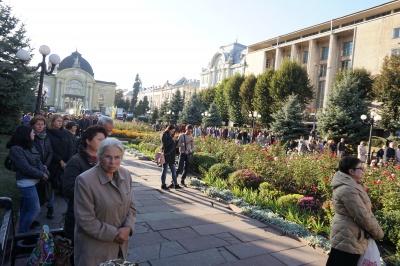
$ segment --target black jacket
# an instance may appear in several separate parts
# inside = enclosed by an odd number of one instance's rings
[[[47,130],[47,134],[51,142],[53,153],[53,157],[49,169],[52,178],[56,178],[55,177],[61,169],[60,161],[63,160],[66,164],[74,154],[74,146],[72,138],[72,134],[67,130],[62,129],[58,130],[53,129],[51,130]]]
[[[46,135],[47,136],[43,139],[42,139],[36,135],[35,136],[33,144],[33,145],[40,155],[40,159],[42,163],[43,164],[48,168],[49,168],[52,160],[53,154],[51,143],[51,142],[48,136]]]
[[[383,162],[386,163],[390,160],[392,159],[393,160],[395,159],[396,153],[395,149],[390,147],[387,147],[384,152],[383,158]]]
[[[68,206],[65,218],[65,222],[64,227],[65,236],[69,239],[74,240],[74,229],[75,225],[74,208],[74,191],[75,181],[78,176],[82,173],[88,170],[96,165],[91,155],[87,153],[84,147],[80,145],[78,154],[74,155],[68,162],[66,166],[64,171],[63,182],[63,192],[65,196],[68,200]]]
[[[171,135],[164,133],[161,136],[162,149],[164,153],[166,163],[173,164],[171,163],[175,163],[175,156],[176,154],[175,145],[176,147],[175,142],[172,137]]]

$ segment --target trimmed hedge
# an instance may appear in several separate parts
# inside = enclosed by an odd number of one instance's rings
[[[218,163],[216,158],[211,154],[202,152],[196,152],[198,153],[194,153],[193,161],[189,164],[190,170],[200,173],[204,171],[207,172],[210,168],[212,166]]]
[[[400,210],[397,210],[393,211],[387,211],[389,212],[382,211],[378,211],[375,215],[384,232],[385,236],[384,238],[394,243],[398,251],[400,251],[400,222],[399,224],[400,218]]]
[[[234,169],[230,166],[226,164],[221,163],[217,163],[210,167],[210,168],[208,172],[214,176],[224,180],[228,179],[229,175],[234,172]]]

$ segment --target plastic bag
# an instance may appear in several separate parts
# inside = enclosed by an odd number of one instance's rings
[[[54,242],[53,240],[49,235],[49,228],[47,225],[43,225],[38,241],[32,253],[31,254],[27,263],[28,266],[36,266],[41,265],[48,266],[52,265],[55,260],[54,246]]]
[[[358,261],[357,266],[376,266],[381,265],[380,260],[380,254],[377,246],[374,239],[370,238],[368,242],[368,246],[366,252],[360,256],[359,260]]]

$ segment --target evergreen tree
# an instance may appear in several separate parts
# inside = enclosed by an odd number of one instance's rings
[[[306,69],[301,66],[298,62],[293,62],[287,59],[285,59],[279,69],[275,73],[272,78],[271,83],[270,90],[270,94],[273,99],[277,104],[284,102],[288,97],[288,96],[293,94],[297,96],[298,100],[302,103],[307,104],[313,97],[313,87],[310,83]]]
[[[140,90],[142,84],[138,73],[135,78],[135,82],[133,86],[133,92],[131,102],[131,109],[133,110],[135,108],[137,101],[138,94]]]
[[[126,98],[124,102],[124,107],[123,108],[128,111],[132,111],[130,109],[130,102],[128,98]]]
[[[36,102],[35,92],[30,88],[36,88],[39,80],[37,72],[28,72],[23,67],[21,61],[15,57],[18,50],[22,48],[30,47],[29,40],[26,36],[25,24],[20,24],[19,19],[12,15],[12,8],[4,3],[0,0],[0,87],[0,133],[10,133],[19,125],[22,117],[21,114],[34,111]],[[30,63],[30,60],[23,63],[27,65]]]
[[[117,89],[116,91],[114,103],[114,106],[117,106],[119,108],[124,108],[125,103],[124,98],[124,91],[121,89]]]
[[[386,56],[383,62],[381,72],[377,75],[373,84],[373,91],[378,101],[382,102],[382,105],[384,112],[382,112],[382,120],[379,124],[379,126],[386,130],[390,131],[390,133],[392,136],[395,130],[399,129],[400,117],[400,55],[393,55],[391,56]]]
[[[219,110],[223,124],[227,125],[229,121],[229,117],[227,101],[226,101],[224,92],[226,83],[227,83],[228,79],[224,78],[221,82],[217,87],[215,93],[215,97],[214,102],[216,105],[218,110]]]
[[[155,124],[159,119],[159,112],[158,107],[155,107],[152,112],[151,117],[151,121],[149,121],[153,124]]]
[[[220,114],[215,104],[216,103],[212,103],[208,111],[209,116],[204,116],[202,120],[202,122],[206,127],[210,126],[214,126],[218,127],[222,126],[222,122]]]
[[[171,115],[170,123],[175,124],[176,124],[179,116],[183,109],[184,105],[184,103],[182,95],[180,90],[177,90],[172,96],[171,101],[169,105],[169,110],[170,110],[175,114]]]
[[[166,123],[170,120],[169,119],[167,112],[169,111],[169,102],[167,99],[165,102],[164,100],[161,104],[159,112],[159,122],[164,121],[162,122]]]
[[[255,99],[254,100],[255,109],[261,116],[260,121],[261,119],[262,124],[269,126],[272,121],[272,113],[274,102],[273,98],[270,95],[270,88],[271,80],[275,72],[272,68],[268,69],[257,77],[257,82],[255,86],[255,90],[254,95]]]
[[[179,122],[180,123],[184,124],[201,125],[202,119],[201,113],[205,110],[203,105],[198,96],[195,92],[185,105],[182,111],[182,113]]]
[[[203,105],[206,109],[209,109],[210,105],[214,102],[216,91],[216,87],[209,87],[200,91],[198,96],[201,101]]]
[[[325,113],[321,112],[317,114],[318,130],[324,136],[338,140],[343,137],[345,138],[347,143],[354,145],[358,143],[363,139],[368,138],[368,132],[369,126],[363,123],[360,117],[363,114],[368,114],[369,102],[364,98],[360,98],[360,80],[354,75],[352,71],[347,71],[343,76],[340,82],[336,82],[332,92],[329,96],[326,108]]]
[[[240,126],[244,123],[244,118],[241,109],[241,103],[239,93],[240,87],[244,80],[244,76],[239,74],[236,74],[230,78],[227,82],[225,86],[225,98],[227,101],[229,117],[229,119]]]
[[[351,71],[354,76],[359,82],[360,99],[361,98],[365,98],[370,101],[373,101],[373,81],[374,81],[370,71],[369,71],[364,68],[352,68],[350,69],[344,69],[336,73],[334,83],[340,83],[343,78],[346,74],[347,71]]]
[[[239,96],[240,94],[240,100],[242,105],[242,109],[246,116],[250,113],[254,111],[255,111],[254,101],[255,91],[255,86],[257,82],[257,78],[252,74],[246,76],[244,81],[243,82],[240,87]]]
[[[148,110],[150,110],[148,98],[147,96],[144,96],[143,100],[140,100],[139,103],[134,110],[134,114],[137,116],[145,115],[146,114]]]
[[[306,129],[306,126],[303,120],[304,120],[303,112],[305,108],[305,104],[300,102],[295,95],[290,95],[284,103],[282,107],[275,113],[272,116],[274,120],[271,124],[271,131],[275,132],[279,136],[285,141],[299,138],[299,136],[303,135]]]

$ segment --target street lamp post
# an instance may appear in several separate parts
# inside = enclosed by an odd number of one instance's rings
[[[315,141],[316,137],[316,119],[317,109],[314,109],[314,114],[313,123],[313,127],[310,133],[310,134],[314,139]]]
[[[168,117],[169,121],[168,119],[168,124],[170,124],[171,116],[174,115],[174,111],[173,113],[170,109],[167,113],[168,115]]]
[[[255,135],[254,132],[255,125],[255,121],[258,117],[258,119],[261,118],[261,115],[256,112],[258,111],[252,111],[254,112],[249,112],[249,117],[252,121],[252,142],[254,142]]]
[[[203,116],[203,119],[211,116],[211,114],[206,111],[200,114]],[[207,126],[205,122],[203,122],[205,127]]]
[[[49,62],[51,66],[51,67],[50,71],[46,71],[47,67],[45,59],[46,59],[46,56],[50,54],[50,49],[47,45],[43,45],[39,47],[39,52],[43,55],[42,62],[38,64],[36,68],[28,69],[30,71],[37,71],[40,67],[40,75],[38,91],[37,99],[36,104],[35,115],[39,115],[40,113],[41,106],[42,102],[42,94],[44,78],[44,74],[49,75],[51,75],[54,70],[56,66],[56,65],[60,63],[60,57],[56,54],[51,54],[49,57]],[[16,56],[22,61],[26,61],[30,59],[30,55],[28,51],[21,49],[17,52]]]
[[[374,111],[371,111],[371,115],[369,120],[367,120],[367,115],[361,115],[361,120],[362,118],[363,123],[368,124],[370,125],[369,142],[367,158],[367,164],[370,165],[371,163],[371,153],[372,137],[372,133],[374,125],[374,123],[379,121],[383,118],[381,116]]]

